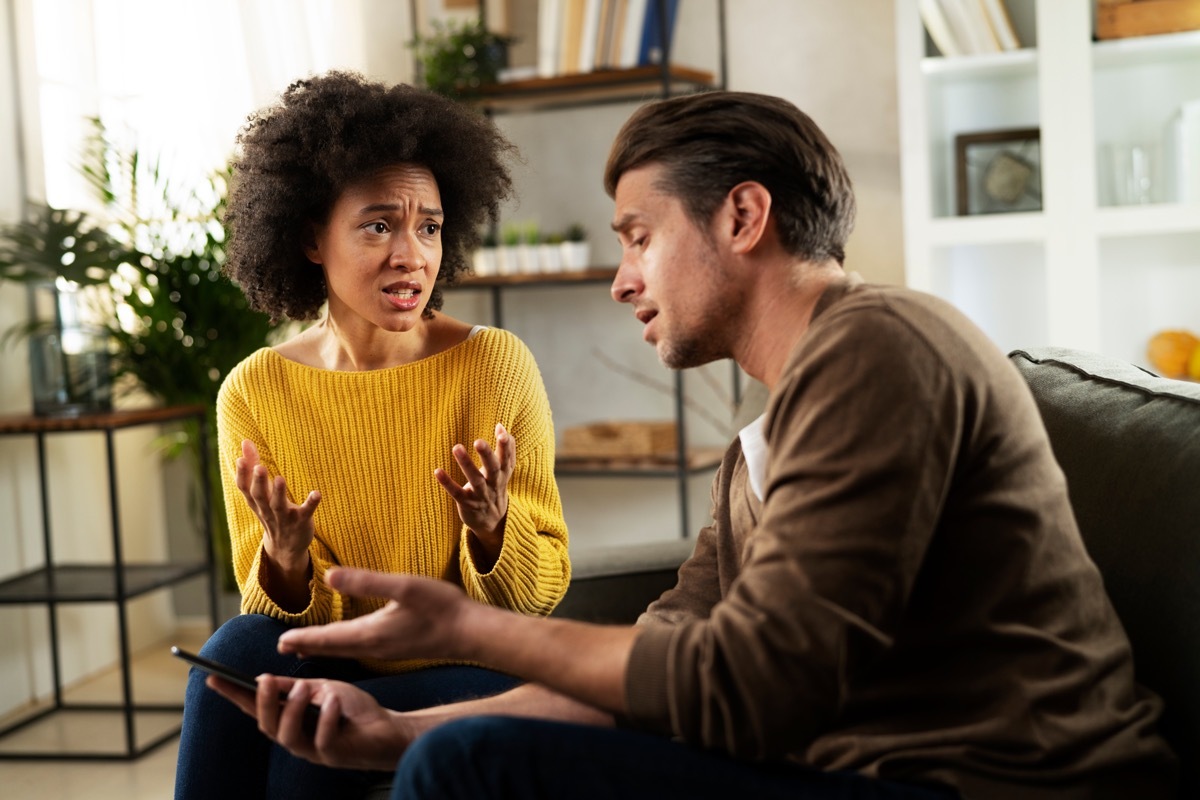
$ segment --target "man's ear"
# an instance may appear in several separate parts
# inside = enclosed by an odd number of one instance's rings
[[[736,253],[743,254],[750,252],[759,244],[767,231],[770,215],[772,198],[769,191],[760,183],[753,181],[747,181],[734,186],[727,195],[726,206],[731,218],[731,246]]]

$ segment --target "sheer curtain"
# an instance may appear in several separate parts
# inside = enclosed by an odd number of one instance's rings
[[[34,36],[38,114],[26,116],[26,136],[40,144],[43,165],[30,164],[30,192],[59,207],[87,208],[94,203],[76,169],[90,116],[99,116],[117,141],[161,162],[166,173],[184,185],[224,163],[231,155],[237,131],[251,111],[273,100],[292,80],[335,67],[365,71],[363,3],[334,0],[23,0]]]

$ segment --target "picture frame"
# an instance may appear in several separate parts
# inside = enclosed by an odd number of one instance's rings
[[[1021,128],[959,134],[955,138],[955,166],[956,212],[959,216],[999,213],[1040,211],[1042,207],[1040,128]]]

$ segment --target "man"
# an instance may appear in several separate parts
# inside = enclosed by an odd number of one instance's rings
[[[1156,798],[1173,796],[1174,758],[1154,730],[1161,703],[1135,686],[1129,645],[1078,534],[1062,477],[1026,385],[987,338],[943,301],[907,290],[869,286],[843,271],[844,246],[853,224],[854,197],[841,157],[811,120],[788,102],[760,95],[718,92],[656,102],[637,111],[618,135],[604,174],[624,255],[611,294],[629,305],[665,364],[682,369],[729,356],[770,390],[766,413],[731,445],[713,485],[714,516],[671,589],[632,628],[523,617],[470,602],[448,583],[338,569],[327,578],[338,592],[393,600],[372,617],[283,634],[280,650],[310,656],[442,657],[482,663],[529,681],[507,694],[408,714],[386,712],[347,685],[262,676],[256,698],[213,679],[209,683],[259,719],[261,730],[297,754],[322,763],[397,771],[393,797],[567,797]],[[315,738],[302,731],[303,708],[310,700],[323,707]]]

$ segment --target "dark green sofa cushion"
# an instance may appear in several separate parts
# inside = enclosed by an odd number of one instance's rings
[[[1132,642],[1138,681],[1164,698],[1163,731],[1180,757],[1184,785],[1181,797],[1200,797],[1200,619],[1200,384],[1164,379],[1124,362],[1081,351],[1058,348],[1017,350],[1009,355],[1032,389],[1057,458],[1066,475],[1072,504],[1087,548],[1104,576],[1106,588]]]

